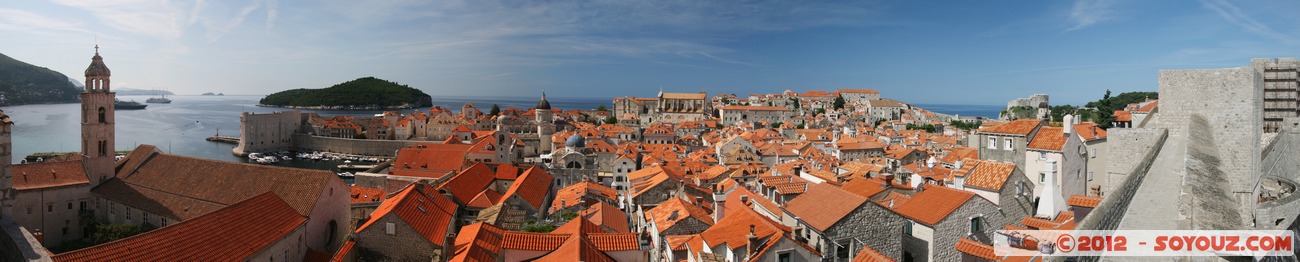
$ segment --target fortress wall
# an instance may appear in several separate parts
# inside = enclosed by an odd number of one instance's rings
[[[258,114],[247,112],[242,113],[240,117],[240,141],[233,150],[234,154],[242,156],[252,152],[260,152],[286,150],[294,148],[293,137],[306,121],[304,114],[297,110]]]
[[[1261,147],[1263,103],[1263,78],[1249,66],[1224,69],[1164,70],[1159,72],[1160,113],[1161,120],[1158,127],[1169,128],[1171,138],[1188,139],[1191,116],[1197,114],[1204,116],[1208,122],[1208,128],[1212,130],[1213,141],[1222,161],[1219,167],[1225,175],[1239,204],[1249,214],[1255,200],[1252,195],[1261,167]]]

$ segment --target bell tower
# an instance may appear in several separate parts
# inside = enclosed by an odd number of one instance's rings
[[[538,154],[550,154],[553,149],[553,134],[555,131],[555,127],[552,118],[553,113],[549,102],[546,98],[545,93],[543,92],[540,100],[535,108],[535,115],[538,128],[539,141]]]
[[[99,48],[96,44],[96,50],[91,63],[85,72],[85,90],[80,95],[82,106],[82,148],[83,164],[86,169],[89,180],[93,187],[113,176],[115,160],[114,138],[115,128],[114,108],[115,94],[110,88],[110,79],[111,73],[98,52]]]

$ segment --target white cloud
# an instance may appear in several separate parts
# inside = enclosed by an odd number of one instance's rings
[[[55,3],[80,9],[90,13],[95,17],[116,29],[131,33],[140,34],[165,39],[176,39],[182,36],[183,31],[179,22],[184,14],[181,10],[167,2],[140,0],[101,0],[93,1],[55,0]]]
[[[1069,20],[1072,26],[1064,30],[1067,32],[1081,29],[1103,22],[1113,19],[1113,11],[1111,8],[1115,3],[1111,0],[1076,0],[1069,14]]]
[[[1295,43],[1300,42],[1295,36],[1279,32],[1267,25],[1258,21],[1248,14],[1244,12],[1234,4],[1225,0],[1203,0],[1202,3],[1204,7],[1211,10],[1223,18],[1228,22],[1241,27],[1252,33],[1289,43]]]

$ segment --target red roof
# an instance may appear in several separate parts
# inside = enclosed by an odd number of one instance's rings
[[[1155,101],[1153,102],[1146,104],[1148,105],[1143,106],[1136,110],[1134,111],[1139,112],[1149,112],[1157,108],[1158,107],[1159,101]]]
[[[910,200],[897,207],[895,211],[900,214],[927,225],[934,225],[942,220],[973,197],[975,193],[938,186],[924,186],[923,190],[913,195]]]
[[[1061,151],[1064,145],[1067,143],[1069,136],[1063,133],[1064,127],[1054,127],[1046,126],[1040,128],[1040,130],[1028,145],[1028,148],[1035,149],[1053,151]]]
[[[1067,204],[1070,206],[1086,207],[1093,208],[1097,207],[1103,198],[1094,196],[1083,196],[1073,195],[1067,200]]]
[[[1116,110],[1113,114],[1113,116],[1117,122],[1131,122],[1132,120],[1132,116],[1130,112],[1128,111],[1120,110]]]
[[[500,252],[504,230],[490,224],[480,222],[462,227],[453,244],[454,248],[451,257],[449,261],[453,262],[474,261],[495,261]]]
[[[377,202],[385,200],[387,196],[386,192],[384,190],[376,188],[371,188],[352,185],[350,191],[351,203],[362,203]]]
[[[553,177],[548,173],[537,166],[533,166],[526,171],[523,175],[519,177],[503,195],[505,199],[513,196],[517,196],[521,198],[535,209],[540,210],[548,193],[549,193]]]
[[[631,232],[628,222],[628,218],[627,213],[612,205],[605,202],[599,202],[578,213],[578,215],[583,218],[589,220],[594,224],[601,226],[605,231],[617,233],[627,233]]]
[[[980,129],[979,132],[983,133],[1006,134],[1026,136],[1042,124],[1042,119],[1021,119],[1004,123],[994,126]]]
[[[383,203],[372,212],[371,219],[356,229],[357,233],[367,230],[384,216],[395,215],[436,246],[442,246],[457,208],[456,204],[446,197],[436,192],[430,187],[421,183],[414,183]],[[382,231],[381,225],[375,227]]]
[[[348,241],[344,242],[332,257],[329,261],[334,262],[343,262],[348,256],[352,251],[352,250],[355,245],[355,241]]]
[[[559,262],[577,261],[592,262],[615,262],[613,258],[601,251],[592,242],[585,238],[578,236],[571,236],[553,251],[531,261],[540,262],[548,262],[552,261]]]
[[[862,246],[860,252],[853,258],[852,262],[894,262],[894,260],[885,255],[878,252],[871,248],[866,246]]]
[[[598,183],[590,181],[581,181],[557,191],[551,204],[551,208],[562,209],[574,206],[581,205],[584,197],[589,195],[603,198],[611,202],[615,201],[618,195],[616,190]]]
[[[182,221],[176,224],[104,244],[54,255],[52,260],[59,261],[241,261],[246,260],[272,246],[303,226],[307,220],[287,203],[272,192],[267,192],[196,218]]]
[[[877,179],[861,178],[853,179],[843,184],[841,187],[844,190],[862,197],[871,197],[885,190],[884,183]]]
[[[466,164],[465,154],[474,146],[462,144],[423,144],[399,149],[390,169],[390,175],[431,178],[440,178],[448,173],[457,172],[463,169]]]
[[[785,209],[792,214],[818,230],[824,232],[846,216],[867,202],[867,198],[863,197],[824,183],[810,185],[808,190],[786,204]]]
[[[993,161],[983,161],[971,160],[963,164],[973,166],[969,174],[965,174],[965,186],[971,186],[995,191],[1000,191],[1007,181],[1014,173],[1016,167],[1014,163]],[[967,167],[963,165],[963,170]]]
[[[81,161],[61,161],[59,162],[53,162],[35,163],[12,165],[12,185],[15,190],[25,190],[49,188],[74,185],[90,184]]]
[[[961,238],[954,248],[960,252],[984,259],[996,261],[1001,261],[1003,257],[995,255],[993,247],[990,245],[981,243],[977,241],[966,238]]]
[[[494,172],[483,163],[477,163],[453,176],[445,182],[438,186],[438,190],[445,190],[449,192],[453,198],[461,203],[470,203],[475,197],[492,183],[494,179]]]
[[[787,111],[791,109],[785,107],[771,106],[738,106],[732,105],[734,106],[726,106],[720,109],[728,111]]]
[[[753,233],[761,239],[765,239],[775,235],[782,234],[791,230],[791,229],[767,218],[748,207],[743,207],[733,208],[729,206],[724,218],[713,226],[701,233],[700,236],[708,243],[714,247],[725,244],[732,249],[738,249],[749,245],[747,236],[749,233],[752,225],[754,229]],[[767,241],[771,243],[775,241]]]
[[[1099,128],[1095,123],[1091,122],[1084,122],[1079,124],[1074,125],[1075,132],[1085,141],[1090,141],[1098,139],[1103,139],[1107,137],[1107,133],[1106,130]]]
[[[836,92],[841,93],[857,93],[874,94],[878,94],[880,93],[876,90],[870,89],[840,89]]]
[[[490,207],[499,203],[502,196],[501,194],[489,188],[483,190],[472,199],[464,205],[471,207],[482,208],[486,208]]]
[[[700,221],[708,225],[714,224],[712,217],[702,207],[687,202],[680,198],[672,197],[667,200],[659,204],[646,212],[647,220],[651,220],[661,232],[670,229],[678,223],[687,219],[692,218]]]

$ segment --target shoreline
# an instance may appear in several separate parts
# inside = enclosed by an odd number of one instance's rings
[[[353,105],[345,106],[323,106],[325,105],[317,106],[291,106],[277,105],[257,104],[258,107],[277,108],[308,110],[350,110],[359,111],[382,110],[393,110],[418,108],[410,104],[404,104],[400,106],[376,106],[372,105],[366,106],[357,106]]]

